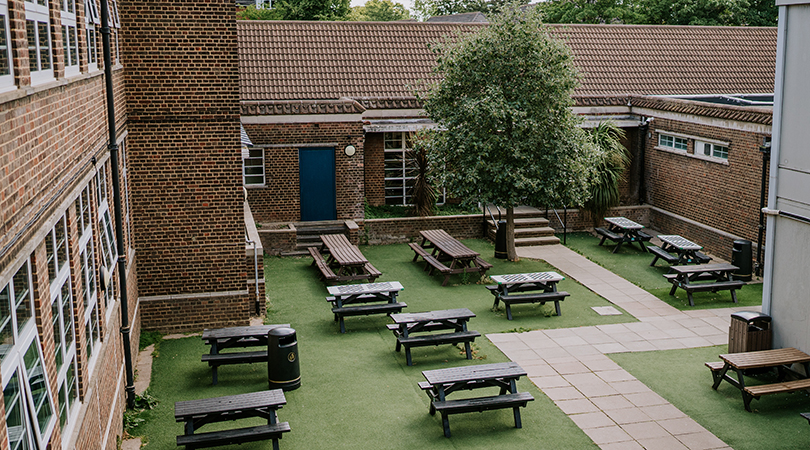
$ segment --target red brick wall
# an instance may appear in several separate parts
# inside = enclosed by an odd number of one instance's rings
[[[297,248],[297,238],[296,229],[287,227],[282,229],[259,229],[258,232],[265,253],[271,255],[278,255],[283,252],[291,251]]]
[[[381,244],[410,242],[420,238],[419,231],[433,229],[443,229],[457,239],[480,238],[484,236],[483,215],[466,215],[464,216],[440,216],[405,218],[389,219],[369,219],[362,221],[358,221],[360,244]]]
[[[746,132],[656,118],[650,127],[651,138],[647,138],[645,160],[647,202],[654,206],[706,225],[749,240],[756,240],[758,226],[762,156],[759,150],[764,135],[751,132]],[[655,149],[659,140],[656,130],[667,131],[729,142],[729,157],[726,165],[691,157],[693,150],[693,140],[689,140],[689,156]],[[669,234],[673,230],[661,229]],[[709,242],[698,242],[705,246]]]
[[[265,148],[265,160],[266,188],[248,188],[248,200],[256,222],[291,221],[300,221],[300,199],[298,165],[298,145],[336,143],[335,151],[337,219],[354,219],[363,218],[364,168],[363,130],[361,122],[337,122],[331,123],[285,124],[245,124],[244,127],[254,145],[280,145],[289,144],[289,147]],[[356,146],[356,154],[351,157],[345,156],[343,149],[350,144]]]
[[[167,301],[148,301],[141,303],[143,329],[176,329],[182,327],[221,326],[247,322],[250,300],[247,294],[244,237],[244,220],[239,129],[239,93],[235,9],[231,0],[147,0],[120,4],[121,19],[127,25],[122,32],[122,56],[126,69],[125,79],[129,112],[129,170],[140,296],[147,297],[187,294]],[[228,293],[227,301],[206,298],[211,293]]]
[[[367,133],[365,140],[365,185],[366,201],[372,206],[380,206],[385,204],[384,179],[384,133]]]

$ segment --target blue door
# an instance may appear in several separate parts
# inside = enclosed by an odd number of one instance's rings
[[[300,202],[301,210],[301,221],[336,220],[335,154],[335,148],[299,148],[299,157]]]

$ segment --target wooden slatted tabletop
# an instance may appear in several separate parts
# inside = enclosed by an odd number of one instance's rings
[[[243,410],[255,410],[265,408],[279,407],[287,403],[283,391],[280,389],[272,390],[228,396],[195,400],[181,401],[175,403],[175,417],[178,422],[183,421],[190,417],[201,415],[221,414]]]
[[[644,228],[644,226],[626,218],[622,217],[611,217],[607,218],[604,218],[605,221],[619,228],[627,230],[635,230]]]
[[[681,250],[701,250],[703,247],[678,235],[659,235],[658,238],[663,242]]]
[[[744,370],[795,364],[798,363],[802,364],[810,362],[810,355],[794,348],[784,348],[778,349],[726,354],[721,354],[720,358],[734,368]]]
[[[208,341],[218,339],[243,338],[266,338],[269,331],[275,328],[284,327],[289,327],[289,324],[274,324],[272,325],[248,326],[213,329],[204,329],[202,336],[203,341]]]
[[[466,320],[476,316],[473,312],[466,308],[461,308],[457,309],[443,310],[414,313],[409,313],[391,314],[390,316],[393,321],[398,324],[409,323],[414,323],[436,321],[460,319]]]
[[[335,286],[327,287],[327,291],[334,296],[341,296],[384,293],[398,292],[404,289],[400,282],[392,281],[390,282],[383,282],[362,284]]]
[[[352,244],[342,233],[335,235],[320,235],[321,240],[328,249],[330,253],[337,263],[343,266],[355,266],[367,264],[368,261],[358,248]]]
[[[420,231],[420,235],[432,244],[442,252],[454,259],[469,259],[474,258],[480,255],[479,253],[472,250],[465,246],[459,241],[443,230],[439,229],[437,230],[428,230]]]
[[[718,264],[704,264],[688,266],[670,266],[670,271],[680,274],[721,272],[733,272],[739,270],[739,267],[729,264],[720,263]]]
[[[526,375],[525,370],[516,363],[511,362],[507,363],[500,363],[469,366],[441,369],[423,371],[422,373],[426,380],[432,385],[437,385],[455,383],[461,383],[473,381],[481,381],[499,379],[517,378]]]
[[[564,280],[565,278],[556,272],[550,271],[552,272],[543,272],[531,273],[515,274],[497,275],[491,276],[492,280],[501,285],[519,284],[528,283],[537,283],[558,282]]]

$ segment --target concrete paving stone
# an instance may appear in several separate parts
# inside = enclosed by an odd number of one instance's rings
[[[597,329],[609,335],[616,333],[624,333],[630,331],[624,324],[606,324],[604,325],[600,325],[596,326]]]
[[[615,370],[621,369],[621,367],[610,358],[603,354],[594,355],[579,359],[581,362],[592,371]]]
[[[689,329],[698,328],[702,327],[707,325],[707,322],[699,318],[689,317],[690,318],[680,319],[676,321],[682,326]]]
[[[713,344],[708,340],[699,336],[691,338],[682,338],[676,340],[687,348],[695,348],[712,346]]]
[[[725,317],[721,317],[707,318],[703,319],[710,325],[714,326],[719,329],[725,329],[727,330],[730,325],[730,315]]]
[[[638,380],[632,380],[612,382],[611,385],[618,393],[623,394],[628,394],[641,393],[646,392],[650,390],[645,384]]]
[[[664,339],[662,340],[655,340],[649,341],[659,350],[666,350],[683,349],[688,347],[676,339]]]
[[[572,400],[563,400],[555,402],[556,406],[562,410],[567,415],[584,413],[600,411],[598,407],[592,403],[589,399],[574,399]]]
[[[573,361],[575,362],[570,362],[550,363],[550,366],[556,370],[560,375],[583,374],[587,373],[590,374],[591,370],[579,361]]]
[[[527,376],[532,377],[536,377],[553,376],[558,374],[552,367],[544,362],[537,364],[535,364],[532,362],[521,364],[521,365],[527,373]]]
[[[624,324],[627,329],[629,330],[638,334],[638,333],[646,331],[656,331],[658,330],[653,324],[643,321],[638,322],[633,322]]]
[[[643,338],[648,341],[661,340],[668,340],[669,336],[664,333],[663,331],[659,330],[649,330],[645,331],[640,331],[636,333]]]
[[[635,377],[625,370],[622,369],[618,370],[594,371],[597,376],[604,381],[609,382],[627,381],[632,380],[636,380]]]
[[[702,337],[706,337],[716,335],[727,335],[728,331],[728,327],[725,328],[725,330],[720,330],[713,326],[705,323],[701,326],[697,327],[691,329],[695,334]]]
[[[640,407],[644,413],[654,420],[664,420],[682,418],[687,417],[685,414],[673,405],[668,403],[649,406],[644,406]]]
[[[640,444],[635,441],[631,441],[612,443],[603,444],[598,446],[600,450],[645,450]]]
[[[623,344],[629,351],[634,352],[653,351],[657,349],[653,344],[645,340],[641,340],[643,341],[627,342]]]
[[[697,318],[706,317],[710,317],[715,315],[715,311],[714,313],[713,310],[704,310],[700,309],[702,310],[696,310],[684,311],[684,313],[690,317]]]
[[[597,344],[614,343],[618,341],[615,338],[605,333],[600,332],[600,334],[596,334],[582,337],[588,344]]]
[[[611,409],[604,412],[615,422],[620,425],[623,425],[633,423],[648,422],[653,420],[648,416],[639,408],[631,407],[632,408]]]
[[[585,397],[582,393],[573,387],[560,387],[556,388],[543,389],[543,391],[550,399],[554,401],[580,399],[584,399]]]
[[[554,347],[538,349],[534,350],[534,353],[543,359],[547,361],[552,360],[555,358],[568,357],[572,357],[566,350],[558,346],[559,347]]]
[[[591,345],[584,345],[580,346],[574,346],[566,347],[566,351],[573,356],[580,357],[592,355],[601,354],[601,352]]]
[[[604,333],[604,332],[595,326],[586,326],[582,327],[576,327],[571,330],[578,336],[583,337],[595,335],[600,335]]]
[[[486,334],[487,339],[489,339],[492,343],[500,345],[502,343],[520,341],[519,334],[511,333],[493,333],[489,334]]]
[[[613,426],[587,429],[583,430],[594,442],[594,443],[598,445],[621,442],[628,441],[632,441],[632,437],[624,431],[621,427],[615,425]]]
[[[129,439],[126,439],[121,442],[121,450],[138,450],[142,447],[142,442],[140,438],[133,438]]]
[[[563,375],[566,380],[570,383],[575,386],[589,384],[606,383],[594,373],[588,371],[585,373],[578,373]]]
[[[622,395],[611,395],[613,396],[599,397],[590,399],[598,408],[604,411],[615,409],[622,409],[631,408],[635,406],[626,398]]]
[[[707,430],[700,425],[691,418],[687,417],[672,419],[664,420],[659,420],[658,423],[671,434],[675,435],[706,432]]]
[[[529,346],[521,340],[517,339],[515,340],[498,342],[497,344],[499,348],[503,351],[522,350],[528,350]]]
[[[572,355],[568,354],[562,356],[552,357],[547,359],[543,359],[546,363],[550,365],[559,364],[573,363],[579,361],[579,359]]]
[[[643,439],[637,442],[648,450],[690,450],[673,436],[665,436],[667,437],[662,437]]]
[[[663,317],[657,317],[646,320],[645,322],[653,325],[656,329],[661,330],[677,329],[682,327],[677,321],[668,319]]]
[[[571,337],[576,336],[572,329],[566,328],[562,328],[558,329],[554,329],[546,330],[543,332],[549,337],[556,340],[557,339],[567,337]]]
[[[633,423],[621,425],[624,430],[637,441],[644,439],[648,439],[671,436],[670,433],[654,421],[647,422]]]
[[[677,435],[676,438],[691,450],[703,450],[716,449],[724,447],[728,445],[707,430],[703,432],[689,434]]]
[[[590,428],[595,428],[613,426],[617,424],[607,416],[604,412],[598,411],[588,413],[569,415],[569,418],[580,428],[584,430]]]
[[[679,318],[683,318],[687,317],[678,310],[678,309],[666,304],[659,301],[659,303],[652,303],[648,306],[653,310],[662,317],[669,319]]]
[[[619,343],[609,343],[605,344],[597,344],[593,346],[603,353],[619,353],[628,352],[628,349],[623,345]]]
[[[663,330],[665,334],[666,334],[672,338],[688,338],[697,337],[698,335],[689,329],[679,324],[674,324],[678,327],[669,329]]]
[[[630,394],[625,395],[625,398],[629,401],[635,406],[642,407],[668,404],[668,402],[659,395],[651,391],[647,392]],[[657,418],[651,416],[652,418],[657,419]]]
[[[529,361],[537,359],[537,354],[533,350],[529,349],[511,350],[505,349],[501,349],[506,356],[510,358],[510,360],[520,363],[522,361]]]
[[[568,381],[561,376],[557,375],[555,376],[533,377],[528,377],[539,389],[544,390],[549,388],[564,387],[570,387],[571,385]]]
[[[617,342],[622,343],[630,342],[639,341],[645,340],[636,333],[628,331],[623,333],[617,333],[609,335]]]
[[[713,335],[711,336],[706,336],[705,339],[706,339],[713,345],[723,345],[728,343],[728,336],[726,335]]]
[[[657,317],[659,315],[650,309],[645,307],[639,307],[631,309],[622,305],[621,305],[625,310],[636,318],[641,319],[653,317]]]
[[[556,343],[563,347],[572,346],[579,346],[589,344],[584,339],[578,336],[564,336],[566,337],[552,338]]]
[[[578,384],[574,386],[587,397],[592,398],[615,395],[619,393],[607,383],[601,382],[599,383],[590,383]]]
[[[534,350],[541,349],[556,347],[559,347],[559,344],[552,339],[547,337],[543,338],[539,338],[529,341],[524,341],[528,347]]]

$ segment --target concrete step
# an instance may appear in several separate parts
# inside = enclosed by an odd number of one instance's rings
[[[519,206],[514,208],[515,217],[545,217],[545,209],[540,209],[532,207],[523,206]],[[505,220],[506,214],[506,208],[497,208],[491,205],[490,205],[489,209],[496,220],[498,219],[499,211],[500,210],[501,217]]]
[[[293,251],[286,252],[282,252],[281,251],[280,256],[308,256],[310,255],[308,251],[306,250],[295,250]]]
[[[546,227],[540,227],[536,228],[529,228],[515,229],[515,239],[524,238],[541,237],[554,236],[555,232],[554,228]],[[488,230],[488,238],[493,241],[495,240],[496,236],[496,230],[492,228]]]
[[[517,238],[515,240],[515,247],[527,246],[550,245],[560,244],[560,239],[555,236],[541,236],[539,237]]]
[[[516,229],[523,228],[546,227],[548,226],[549,220],[542,217],[517,217],[514,219],[515,227]],[[487,220],[488,226],[494,228],[495,224],[492,220]],[[505,220],[505,217],[502,219]]]

